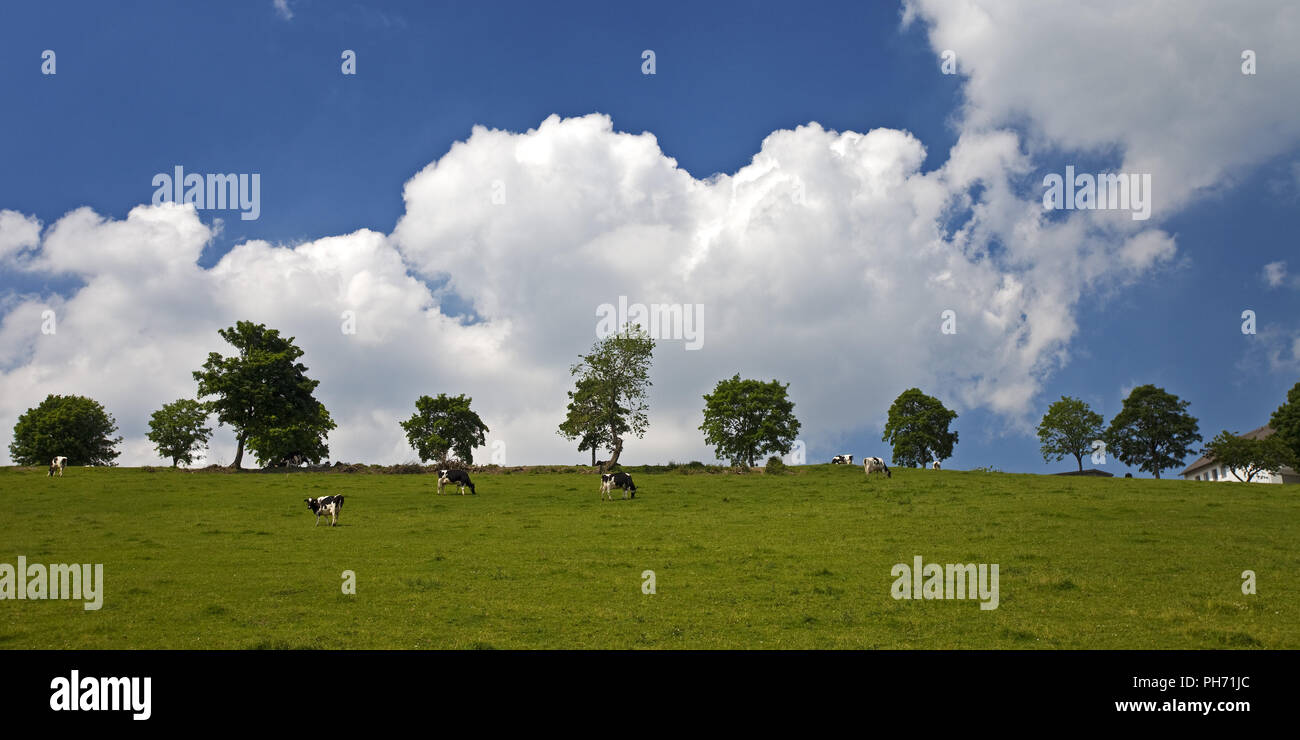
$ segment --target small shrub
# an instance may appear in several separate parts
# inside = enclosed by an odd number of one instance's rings
[[[769,474],[781,474],[786,472],[787,467],[780,457],[776,456],[770,456],[766,462],[765,468],[765,472]]]

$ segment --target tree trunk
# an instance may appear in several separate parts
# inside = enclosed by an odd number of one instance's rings
[[[238,438],[237,445],[237,449],[235,457],[231,467],[236,470],[241,469],[242,456],[243,456],[245,440],[243,433]]]
[[[1078,463],[1078,467],[1079,473],[1083,471],[1081,459],[1082,456],[1076,452],[1075,456]]]
[[[596,466],[596,448],[594,443],[591,448],[591,457],[592,461],[591,466],[594,467]]]
[[[622,451],[623,443],[622,439],[616,436],[614,439],[615,444],[611,451],[611,457],[604,465],[601,472],[607,472],[613,469],[617,463]]]

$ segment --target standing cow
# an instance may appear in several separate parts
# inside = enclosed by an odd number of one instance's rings
[[[849,454],[841,454],[833,457],[830,464],[842,464],[853,465],[853,455]]]
[[[622,472],[602,474],[601,494],[602,500],[612,500],[612,488],[620,488],[624,490],[623,500],[629,499],[629,493],[631,498],[635,498],[636,491],[636,487],[629,474]]]
[[[53,477],[56,473],[59,477],[63,476],[64,469],[67,463],[67,458],[64,456],[56,456],[52,461],[48,473],[48,477]]]
[[[316,526],[318,526],[322,516],[326,516],[330,526],[337,526],[338,518],[344,499],[344,495],[334,495],[315,498],[304,499],[307,506],[316,516]]]
[[[463,497],[465,488],[468,487],[472,494],[476,495],[476,490],[467,472],[463,470],[447,470],[438,470],[439,476],[437,488],[438,493],[442,494],[445,486],[449,483],[453,483],[457,485],[460,493]]]
[[[863,459],[864,472],[868,477],[874,472],[884,472],[887,478],[892,478],[892,474],[890,470],[883,459],[878,457],[867,457]]]

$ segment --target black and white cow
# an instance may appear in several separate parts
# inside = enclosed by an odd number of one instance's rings
[[[841,454],[833,457],[830,464],[840,464],[853,465],[853,455],[849,454]]]
[[[453,483],[457,485],[461,495],[464,495],[464,490],[467,486],[472,494],[476,495],[476,490],[467,472],[463,470],[446,469],[438,471],[439,476],[437,493],[442,494],[445,486],[449,483]]]
[[[64,456],[57,456],[52,460],[47,477],[52,477],[57,473],[59,477],[63,476],[64,469],[67,463],[67,458]]]
[[[885,462],[882,458],[876,457],[867,457],[863,459],[864,472],[868,476],[874,472],[884,472],[887,478],[892,478],[892,474]]]
[[[304,455],[300,453],[295,453],[290,455],[285,456],[275,467],[300,467],[303,463],[308,462],[308,458]]]
[[[339,514],[344,501],[344,495],[335,495],[316,498],[308,498],[304,500],[307,505],[316,515],[316,524],[318,527],[321,516],[330,516],[330,526],[336,526]]]
[[[932,466],[934,470],[940,470],[941,468],[940,462],[941,461],[935,460]]]
[[[630,497],[635,499],[636,487],[630,475],[623,472],[602,474],[601,479],[601,496],[602,500],[612,500],[612,489],[617,488],[621,488],[624,492],[623,499],[626,500]]]

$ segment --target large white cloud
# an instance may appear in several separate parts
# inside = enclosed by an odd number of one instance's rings
[[[1081,10],[1089,42],[1055,34],[1066,22],[1032,4],[1019,16],[973,3],[914,4],[910,13],[929,24],[935,48],[956,48],[969,80],[958,142],[940,168],[926,173],[923,142],[903,131],[834,132],[813,124],[771,133],[747,167],[700,181],[678,167],[650,133],[619,133],[606,115],[549,119],[523,134],[479,127],[405,185],[406,212],[390,236],[365,230],[290,247],[251,242],[236,246],[209,270],[196,265],[213,232],[189,206],[140,206],[119,222],[75,209],[43,232],[30,216],[0,212],[0,266],[10,270],[73,274],[85,285],[67,297],[6,295],[0,335],[0,444],[7,444],[15,417],[49,393],[83,393],[102,400],[122,423],[127,464],[154,460],[144,434],[149,413],[162,403],[195,392],[190,374],[211,351],[226,351],[215,331],[241,318],[264,322],[297,339],[339,427],[331,437],[333,458],[395,462],[413,457],[397,425],[420,393],[469,393],[512,464],[576,461],[581,457],[555,433],[571,383],[568,366],[595,341],[598,306],[619,302],[703,305],[703,347],[689,352],[681,341],[661,341],[654,361],[650,433],[627,450],[630,462],[709,457],[699,432],[701,395],[731,374],[789,382],[809,446],[826,454],[855,428],[877,426],[895,395],[915,385],[962,409],[984,406],[1022,423],[1046,377],[1069,357],[1078,301],[1086,291],[1123,290],[1176,255],[1175,241],[1158,226],[1177,202],[1294,144],[1294,127],[1241,84],[1277,90],[1275,77],[1176,79],[1193,71],[1153,63],[1090,88],[1094,76],[1124,68],[1113,56],[1159,57],[1130,25],[1156,29],[1173,59],[1191,55],[1244,37],[1278,75],[1296,55],[1270,45],[1280,21],[1242,13],[1233,34],[1214,43],[1200,27],[1141,10],[1102,19]],[[1025,186],[1041,152],[1110,146],[1157,175],[1163,204],[1149,223],[1093,212],[1045,219],[1037,188]],[[1204,109],[1207,94],[1263,107],[1267,127],[1243,150],[1229,146],[1238,120],[1224,113],[1188,123],[1188,145],[1177,145],[1163,127]],[[217,433],[211,459],[229,462],[233,446],[227,429]],[[453,294],[481,320],[469,322],[443,314]],[[56,335],[40,333],[45,308],[60,318]],[[957,334],[940,333],[944,310],[956,311]],[[1068,99],[1074,85],[1088,92],[1093,108]],[[341,332],[347,310],[355,316],[356,334]],[[999,127],[1021,121],[1030,139]],[[1204,147],[1199,159],[1181,146]]]
[[[1110,246],[1077,240],[1073,223],[1045,224],[1037,204],[1014,199],[1007,180],[1027,167],[1012,135],[965,137],[939,172],[923,173],[923,145],[905,132],[836,133],[814,124],[770,135],[751,164],[733,175],[697,181],[661,152],[653,136],[617,133],[606,116],[552,118],[525,134],[480,129],[407,183],[407,211],[391,238],[367,230],[286,248],[255,241],[238,245],[207,271],[195,265],[212,232],[187,205],[140,206],[121,222],[79,208],[50,227],[21,270],[74,273],[86,286],[54,307],[60,321],[55,335],[40,334],[42,300],[26,300],[7,314],[3,414],[10,419],[51,391],[96,396],[117,413],[127,439],[125,463],[150,458],[142,435],[149,410],[194,391],[190,372],[221,345],[214,331],[246,317],[295,335],[341,428],[330,438],[336,457],[390,460],[410,458],[396,423],[419,393],[470,393],[513,463],[577,458],[553,431],[563,412],[570,363],[595,340],[598,306],[607,303],[676,303],[703,307],[702,348],[689,352],[682,341],[662,341],[655,360],[652,433],[632,450],[633,459],[708,457],[697,430],[702,393],[732,373],[789,381],[811,445],[827,444],[859,425],[876,423],[895,394],[916,384],[963,406],[984,405],[1012,415],[1021,412],[1075,330],[1068,309],[1086,283],[1149,266],[1102,258]],[[483,321],[467,324],[438,310],[448,291],[469,302]],[[944,310],[956,311],[958,334],[939,332]],[[213,458],[229,459],[229,434],[219,435]],[[342,332],[345,310],[355,315],[356,334]],[[995,237],[1006,246],[1000,257],[989,248]]]
[[[1122,160],[1121,171],[1153,173],[1157,213],[1168,215],[1204,193],[1232,186],[1255,165],[1300,145],[1300,117],[1296,116],[1296,80],[1300,78],[1300,6],[1289,0],[1262,0],[1246,3],[1194,0],[1137,3],[1109,0],[1084,3],[1055,3],[1036,0],[905,0],[904,21],[924,20],[934,51],[952,50],[957,55],[966,103],[960,118],[963,131],[1022,125],[1030,135],[1030,148],[1057,148],[1072,152],[1113,152]],[[1242,74],[1244,51],[1254,52],[1255,75]]]

